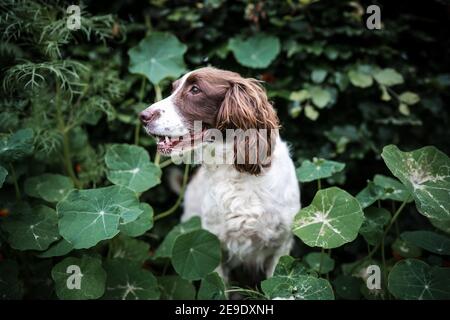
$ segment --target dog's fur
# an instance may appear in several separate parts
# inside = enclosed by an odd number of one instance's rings
[[[263,89],[257,80],[244,78],[236,73],[208,67],[192,71],[173,83],[173,91],[169,97],[152,105],[141,113],[141,117],[149,134],[164,136],[186,136],[192,132],[194,120],[202,121],[206,129],[215,128],[223,132],[227,129],[266,129],[269,135],[258,135],[258,142],[248,138],[233,140],[232,148],[225,149],[234,151],[234,164],[202,164],[188,185],[185,193],[183,221],[197,214],[201,217],[203,227],[216,235],[221,241],[227,257],[219,271],[226,279],[231,268],[241,265],[255,272],[260,270],[265,271],[266,276],[271,276],[279,257],[289,253],[292,243],[291,225],[295,214],[300,210],[300,193],[293,163],[290,157],[288,148],[278,135],[278,118]],[[237,161],[236,150],[246,144],[250,147],[262,147],[269,152],[263,160],[258,157],[256,163]],[[249,159],[248,155],[245,151],[245,160]],[[230,146],[230,141],[223,143]]]

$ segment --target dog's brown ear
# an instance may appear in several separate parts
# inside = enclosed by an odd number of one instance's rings
[[[265,90],[260,85],[256,79],[245,79],[240,77],[230,81],[230,87],[226,93],[224,100],[219,110],[216,123],[219,130],[234,129],[234,166],[238,171],[245,172],[256,175],[261,173],[262,168],[270,166],[271,158],[276,138],[278,134],[279,121],[274,109],[268,100]]]

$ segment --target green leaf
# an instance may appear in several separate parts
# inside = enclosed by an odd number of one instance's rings
[[[18,279],[19,273],[19,267],[16,261],[12,260],[4,260],[0,262],[0,300],[18,300],[22,299],[24,291],[23,288],[23,283]]]
[[[111,248],[112,258],[116,259],[121,258],[119,259],[129,260],[135,262],[139,265],[142,265],[149,257],[150,245],[143,241],[128,237],[126,236],[120,235],[113,239],[110,243]]]
[[[47,250],[39,254],[38,257],[42,258],[46,258],[62,256],[67,254],[73,250],[73,245],[66,241],[65,239],[62,239],[53,245]]]
[[[430,252],[442,255],[450,255],[450,240],[448,237],[436,233],[431,231],[426,231],[421,231],[403,232],[400,237],[407,242]]]
[[[381,175],[375,175],[374,180],[375,185],[382,188],[383,192],[380,198],[382,200],[390,200],[402,202],[404,201],[411,202],[413,201],[410,193],[404,185],[397,180],[392,178]]]
[[[351,276],[345,275],[340,275],[333,281],[333,285],[335,289],[336,295],[344,299],[351,300],[358,300],[361,296],[360,287],[362,283],[360,279]]]
[[[450,220],[439,220],[431,218],[429,219],[432,225],[440,230],[450,234]]]
[[[59,223],[60,234],[77,249],[85,248],[89,248],[95,245],[100,241],[112,238],[119,232],[118,226],[121,221],[125,223],[136,220],[142,212],[139,206],[138,200],[134,192],[126,188],[117,186],[112,186],[103,188],[84,190],[74,190],[69,193],[66,198],[61,201],[57,204],[57,211],[60,218]]]
[[[350,70],[347,74],[350,81],[353,85],[357,87],[364,88],[370,87],[373,83],[372,75],[364,73],[360,71],[354,70]]]
[[[418,211],[426,217],[433,218],[440,220],[450,220],[450,158],[433,146],[426,147],[410,152],[403,152],[393,145],[384,147],[382,154],[383,159],[390,170],[406,187],[409,192],[413,195]]]
[[[29,178],[25,181],[24,188],[26,194],[33,197],[41,198],[49,202],[57,202],[62,200],[70,191],[74,189],[74,185],[72,181],[69,177],[57,174],[45,174]]]
[[[296,170],[298,180],[301,182],[308,182],[316,180],[330,177],[334,174],[341,171],[345,168],[345,164],[339,162],[317,158],[313,158],[312,162],[308,160],[303,161],[302,165]]]
[[[379,71],[374,74],[374,77],[376,81],[380,84],[387,86],[392,86],[396,85],[401,84],[404,82],[403,76],[400,74],[395,70],[391,68],[387,68]]]
[[[5,168],[0,165],[0,188],[2,187],[5,180],[8,174],[8,172]]]
[[[317,192],[311,204],[307,207],[302,209],[294,218],[293,231],[304,243],[312,247],[316,246],[328,249],[335,248],[352,241],[356,238],[364,218],[362,210],[358,201],[344,190],[336,187],[331,187]]]
[[[326,79],[327,75],[327,71],[323,69],[316,69],[312,71],[311,76],[311,80],[315,83],[321,83]]]
[[[12,134],[3,136],[0,139],[0,162],[10,162],[22,159],[27,156],[33,153],[34,149],[33,141],[34,137],[33,129],[25,128],[27,129],[21,129]]]
[[[80,258],[68,257],[54,266],[51,272],[52,278],[54,280],[56,293],[59,299],[68,300],[96,299],[101,297],[105,290],[106,274],[102,267],[102,263],[100,259],[95,258],[85,255]],[[80,287],[79,288],[71,286],[76,284],[76,280],[79,274]]]
[[[367,208],[371,205],[376,201],[382,199],[383,195],[385,194],[384,190],[385,189],[380,186],[376,185],[373,181],[368,181],[368,183],[366,187],[356,195],[356,198],[360,203],[363,209]]]
[[[150,35],[140,41],[138,45],[130,49],[128,53],[130,60],[129,72],[144,75],[155,85],[159,84],[164,78],[178,78],[185,70],[183,56],[187,49],[187,46],[179,42],[175,36],[169,33],[153,32]]]
[[[195,216],[190,219],[184,222],[179,224],[172,229],[166,236],[161,244],[158,248],[155,253],[154,258],[172,258],[172,251],[176,238],[181,235],[192,231],[201,229],[201,222],[199,216]]]
[[[370,207],[364,210],[365,219],[359,231],[359,232],[364,238],[368,244],[375,246],[381,241],[385,226],[390,222],[391,216],[390,212],[383,208]]]
[[[31,210],[30,212],[24,211],[9,217],[2,223],[2,229],[8,233],[8,241],[12,248],[20,250],[46,250],[50,244],[58,240],[59,234],[57,224],[58,222],[56,212],[52,209],[46,206],[41,205]]]
[[[244,39],[240,36],[230,39],[228,45],[229,48],[233,53],[236,59],[241,65],[252,68],[265,68],[269,66],[272,61],[276,58],[280,51],[280,42],[277,37],[259,33],[257,35]]]
[[[105,269],[107,273],[106,291],[103,297],[104,299],[113,300],[152,300],[160,298],[160,292],[157,281],[153,274],[149,271],[142,269],[134,263],[125,260],[115,259],[116,260],[107,261],[105,265]]]
[[[399,100],[404,103],[408,105],[413,105],[419,102],[420,101],[420,97],[415,93],[407,91],[407,92],[402,93],[399,97]]]
[[[281,256],[275,268],[274,272],[273,277],[276,277],[292,279],[301,275],[308,275],[308,272],[306,266],[298,260],[290,256]]]
[[[160,183],[161,169],[151,161],[147,152],[144,148],[137,146],[125,144],[117,144],[108,148],[105,157],[105,162],[108,168],[107,175],[108,180],[117,185],[124,186],[136,192],[143,192],[155,186]]]
[[[416,258],[421,256],[422,252],[422,250],[416,246],[399,238],[400,239],[396,239],[392,245],[392,250],[397,253],[402,257],[407,258]]]
[[[222,279],[217,272],[214,272],[209,274],[201,280],[201,282],[197,297],[198,300],[223,300],[227,299],[225,292],[225,285]]]
[[[396,297],[400,299],[411,300],[446,300],[450,299],[450,268],[431,267],[419,260],[413,259],[407,259],[399,262],[394,266],[389,274],[388,281],[388,287],[390,292]]]
[[[331,102],[332,98],[331,94],[329,91],[318,86],[310,86],[309,91],[313,104],[319,108],[323,108]]]
[[[304,90],[295,91],[290,93],[289,98],[290,100],[295,101],[301,102],[305,101],[305,100],[310,98],[309,92],[308,91],[303,89]]]
[[[279,284],[275,287],[268,286],[266,280],[262,282],[261,286],[265,294],[272,299],[276,298],[302,300],[334,300],[334,296],[332,288],[330,284],[327,280],[310,276],[298,276],[291,282]]]
[[[304,258],[304,260],[308,265],[311,269],[319,273],[320,274],[325,274],[330,272],[334,269],[335,263],[334,259],[330,258],[327,253],[314,252],[307,254]]]
[[[158,277],[158,282],[161,293],[161,300],[195,300],[196,292],[195,288],[191,282],[182,278],[177,275],[171,275],[167,276]]]
[[[140,208],[143,212],[136,220],[129,222],[125,224],[120,224],[119,227],[120,232],[131,237],[137,237],[142,235],[153,227],[153,208],[149,204],[145,203],[141,203]]]
[[[172,264],[177,273],[183,278],[189,280],[197,280],[204,277],[215,269],[219,265],[221,258],[221,251],[220,242],[215,235],[205,230],[195,230],[177,237],[173,246],[172,253]]]
[[[309,119],[313,121],[317,120],[319,116],[319,112],[312,106],[309,104],[308,103],[305,107],[305,116]]]

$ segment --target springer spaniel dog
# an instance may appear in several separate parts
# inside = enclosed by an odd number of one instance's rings
[[[268,100],[266,93],[257,80],[243,77],[236,73],[209,67],[204,67],[188,73],[173,83],[172,94],[141,112],[140,117],[147,132],[157,138],[157,148],[160,153],[167,156],[192,154],[213,147],[212,159],[199,158],[201,165],[187,186],[184,201],[183,222],[195,215],[201,216],[202,227],[215,234],[220,240],[226,257],[218,271],[226,281],[232,268],[240,266],[255,274],[262,271],[267,277],[271,276],[280,256],[289,254],[293,241],[291,226],[294,216],[300,209],[300,193],[293,162],[286,144],[278,135],[279,121],[275,111]],[[233,131],[232,139],[219,137]],[[255,130],[257,134],[248,134],[247,130]]]

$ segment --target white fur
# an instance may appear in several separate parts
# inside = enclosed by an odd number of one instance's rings
[[[216,235],[221,241],[228,254],[228,260],[223,262],[221,273],[226,278],[228,271],[239,264],[255,271],[264,270],[267,276],[271,276],[279,257],[289,253],[292,245],[292,237],[291,226],[295,215],[300,209],[300,192],[295,173],[295,169],[285,142],[278,138],[276,143],[271,166],[258,176],[242,173],[234,169],[232,164],[208,165],[202,165],[187,187],[185,195],[183,221],[197,214],[201,217],[203,227]]]

